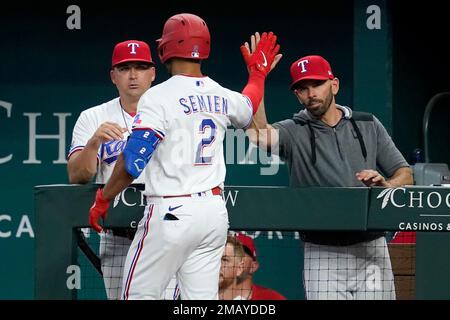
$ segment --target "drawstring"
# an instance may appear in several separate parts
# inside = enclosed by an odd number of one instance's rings
[[[360,145],[361,151],[365,161],[367,161],[367,152],[364,141],[358,126],[357,125],[354,119],[351,117],[349,119],[357,136]],[[310,120],[307,120],[306,125],[307,123],[310,133],[310,141],[311,151],[312,155],[311,156],[312,164],[315,165],[316,163],[316,144],[314,132]],[[297,119],[293,119],[296,124],[304,125],[305,123]]]
[[[356,134],[361,148],[362,154],[366,162],[367,160],[367,151],[360,131],[354,119],[350,117],[350,121],[354,129]]]
[[[312,162],[314,166],[316,163],[316,145],[314,132],[309,119],[308,121],[307,119],[307,124],[309,128],[310,132],[310,141],[312,156]]]

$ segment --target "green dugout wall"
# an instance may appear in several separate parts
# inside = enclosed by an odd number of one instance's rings
[[[204,65],[205,72],[223,85],[235,90],[241,90],[245,84],[246,72],[238,47],[256,30],[272,30],[278,34],[284,57],[268,79],[266,95],[268,117],[270,122],[288,118],[299,109],[298,102],[288,89],[290,64],[301,56],[320,53],[330,61],[341,85],[337,102],[375,113],[393,135],[395,141],[408,160],[410,151],[421,144],[421,119],[426,102],[437,91],[448,91],[447,76],[450,72],[449,50],[440,47],[447,30],[445,12],[437,1],[428,1],[426,7],[404,4],[400,1],[339,1],[279,2],[268,11],[255,14],[254,1],[234,3],[228,0],[218,10],[205,1],[181,1],[144,1],[137,3],[124,14],[124,9],[103,1],[79,2],[80,23],[78,30],[73,15],[76,11],[66,3],[36,3],[11,2],[3,3],[0,15],[0,34],[3,45],[0,51],[0,192],[1,196],[0,209],[0,299],[34,299],[34,259],[36,228],[33,207],[33,186],[68,182],[65,156],[69,147],[73,127],[80,111],[116,97],[116,91],[109,79],[111,53],[114,43],[132,38],[149,41],[157,67],[156,84],[168,78],[165,69],[158,61],[154,40],[158,38],[167,17],[180,12],[192,12],[201,15],[208,22],[213,40],[210,58]],[[269,166],[268,160],[248,148],[248,143],[243,153],[236,152],[227,168],[227,185],[274,186],[288,186],[286,166],[281,165],[275,175],[261,175],[261,169]],[[424,57],[439,64],[431,64]],[[224,148],[236,148],[233,144]]]
[[[438,187],[423,188],[419,187],[401,188],[301,188],[297,189],[285,188],[230,187],[225,190],[230,219],[230,228],[236,230],[280,230],[287,231],[310,230],[392,230],[405,229],[407,225],[415,225],[423,231],[426,225],[429,230],[438,230],[443,232],[419,232],[417,237],[416,260],[416,299],[450,299],[450,275],[447,271],[450,265],[449,249],[450,245],[450,188]],[[67,282],[72,273],[68,271],[68,267],[77,264],[73,227],[87,226],[87,213],[94,197],[96,186],[43,186],[35,188],[36,233],[35,297],[39,299],[72,299],[77,297],[77,289],[68,289]],[[113,205],[103,226],[111,227],[137,225],[143,214],[142,186],[137,185],[125,191],[118,202]],[[291,299],[303,299],[300,277],[301,269],[296,263],[301,248],[297,247],[290,255],[278,256],[278,260],[271,262],[279,265],[275,288]],[[258,279],[264,283],[275,276],[268,273]],[[274,251],[287,250],[277,246],[267,249]],[[266,252],[267,256],[272,256],[276,252]]]

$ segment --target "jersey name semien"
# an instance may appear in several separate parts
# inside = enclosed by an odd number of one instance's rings
[[[228,115],[228,100],[224,97],[213,95],[191,95],[179,99],[180,104],[184,107],[184,113],[187,115],[200,112],[213,113]]]

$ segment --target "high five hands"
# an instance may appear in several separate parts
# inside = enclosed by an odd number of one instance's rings
[[[269,33],[263,32],[261,36],[258,31],[255,34],[251,36],[250,43],[246,42],[240,48],[243,57],[248,69],[249,73],[252,73],[259,70],[265,77],[275,67],[282,57],[282,54],[278,54],[280,46],[277,42],[277,36],[270,32]]]

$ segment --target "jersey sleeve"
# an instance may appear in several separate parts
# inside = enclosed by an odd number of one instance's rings
[[[246,129],[250,125],[252,118],[253,113],[253,109],[252,104],[249,98],[242,94],[237,92],[232,92],[230,99],[230,103],[228,111],[230,121],[233,126],[238,129]]]
[[[377,165],[381,170],[385,174],[389,177],[393,175],[395,171],[402,167],[409,167],[409,165],[399,150],[398,150],[393,141],[380,121],[374,116],[374,122],[375,128],[377,135],[377,154],[376,159]]]
[[[83,111],[78,118],[73,130],[71,145],[68,154],[68,159],[75,152],[83,150],[86,145],[88,141],[94,134],[96,130],[97,126],[96,120],[90,116],[87,112]]]
[[[150,129],[155,132],[155,133],[160,140],[164,139],[168,126],[169,119],[168,118],[167,110],[165,110],[162,104],[153,95],[149,94],[144,94],[139,101],[137,108],[137,113],[133,121],[132,130],[143,130]]]

